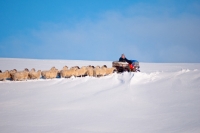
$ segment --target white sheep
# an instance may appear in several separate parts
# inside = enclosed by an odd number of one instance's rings
[[[28,79],[31,79],[31,77],[30,73],[35,72],[35,68],[32,68],[28,75]],[[27,68],[24,70],[29,70]]]
[[[62,77],[60,78],[65,77],[64,74],[67,69],[68,71],[68,67],[66,66],[64,66],[62,70],[59,71],[60,77]]]
[[[9,71],[11,78],[12,81],[14,76],[14,75],[17,71],[18,70],[14,69]]]
[[[118,70],[114,67],[110,67],[112,68],[107,68],[106,71],[106,75],[108,75],[113,73]]]
[[[66,66],[64,66],[62,70],[68,70],[68,67]]]
[[[63,70],[61,74],[60,73],[61,77],[62,78],[69,78],[76,75],[76,70],[80,67],[72,67],[68,70]]]
[[[29,75],[29,70],[27,68],[23,71],[17,72],[13,74],[13,79],[14,81],[18,81],[27,80]]]
[[[108,69],[104,66],[101,67],[101,69],[98,65],[94,70],[94,76],[96,77],[101,76],[105,76],[106,74],[106,69]]]
[[[30,78],[31,79],[40,79],[41,75],[41,70],[36,71],[38,72],[33,71],[29,72]]]
[[[45,70],[41,72],[42,77],[45,78],[46,77],[46,73],[47,73],[52,70],[55,70],[57,68],[53,67],[49,70]]]
[[[57,69],[52,69],[50,70],[45,72],[43,77],[46,79],[52,79],[57,77],[59,70]]]
[[[89,76],[94,76],[94,66],[88,66],[87,69],[87,73],[85,73]]]
[[[82,76],[80,77],[85,76],[86,76],[87,72],[87,67],[84,66],[79,69],[76,69],[74,76],[77,77]]]
[[[7,78],[11,78],[10,74],[8,70],[4,71],[6,72],[0,73],[0,80],[1,80],[5,81]]]

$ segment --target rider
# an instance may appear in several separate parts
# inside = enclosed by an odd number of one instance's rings
[[[129,61],[125,56],[123,53],[119,59],[119,62],[129,62]]]
[[[134,67],[133,66],[131,61],[126,58],[124,54],[123,53],[119,59],[119,62],[127,62],[129,65],[129,67],[132,71]]]

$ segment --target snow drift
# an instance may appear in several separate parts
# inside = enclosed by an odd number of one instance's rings
[[[123,132],[130,133],[135,132],[142,133],[151,132],[155,133],[182,132],[187,132],[200,133],[200,64],[181,64],[159,63],[140,63],[141,69],[140,73],[126,73],[119,74],[115,73],[105,77],[98,78],[92,77],[61,79],[45,79],[22,81],[0,81],[0,132],[27,132],[31,133],[42,132],[46,132],[95,133],[110,133]],[[0,69],[4,71],[13,69],[22,70],[25,68],[48,69],[54,66],[60,69],[65,65],[69,66],[100,65],[106,65],[111,67],[112,62],[108,61],[86,61],[44,60],[22,59],[10,59],[2,58],[0,61]]]

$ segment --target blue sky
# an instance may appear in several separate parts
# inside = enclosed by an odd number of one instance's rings
[[[0,58],[25,58],[48,59],[84,60],[118,60],[119,56],[124,53],[128,59],[136,59],[142,62],[185,62],[192,63],[196,62],[200,63],[200,2],[197,0],[131,0],[75,0],[71,1],[63,0],[36,0],[32,1],[22,0],[8,0],[0,2]]]

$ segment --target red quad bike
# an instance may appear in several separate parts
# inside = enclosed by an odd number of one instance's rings
[[[140,69],[139,62],[136,60],[129,60],[127,64],[127,62],[122,62],[116,61],[112,62],[112,66],[116,68],[118,73],[125,72],[125,71],[130,72],[140,72],[139,67]]]

